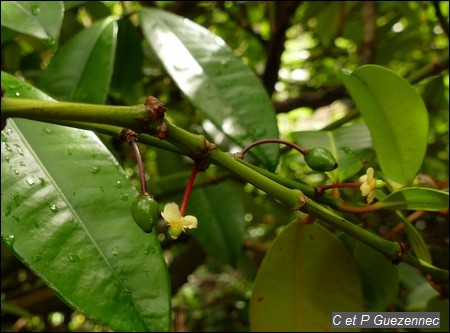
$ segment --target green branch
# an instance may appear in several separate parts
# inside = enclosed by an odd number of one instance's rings
[[[213,144],[208,142],[205,137],[188,132],[165,120],[158,120],[157,125],[165,125],[164,134],[168,143],[166,146],[189,156],[197,163],[207,166],[212,163],[228,171],[263,191],[292,210],[298,210],[314,216],[325,223],[350,235],[356,239],[382,253],[388,260],[396,261],[400,258],[405,262],[432,276],[435,282],[443,282],[448,281],[448,271],[436,267],[430,264],[426,263],[411,255],[402,253],[402,249],[398,243],[386,240],[350,222],[331,210],[322,206],[306,196],[300,189],[288,187],[268,176],[234,158],[229,154],[220,150]],[[85,123],[95,122],[90,127],[95,127],[104,133],[109,131],[117,136],[117,128],[107,126],[113,125],[132,129],[139,133],[143,131],[139,118],[149,122],[146,106],[134,106],[128,107],[96,105],[73,103],[2,98],[2,119],[10,117],[18,117],[70,125],[69,121],[82,122],[71,124],[88,127]],[[150,139],[150,135],[141,133],[140,138],[141,142],[159,142]],[[311,190],[305,187],[305,192],[311,195]]]
[[[143,129],[139,119],[148,120],[148,111],[144,105],[132,106],[111,106],[66,102],[59,102],[40,100],[12,98],[8,97],[3,97],[1,101],[2,110],[1,111],[1,119],[14,118],[23,118],[41,121],[53,122],[64,121],[73,121],[113,125],[128,128],[139,132]]]

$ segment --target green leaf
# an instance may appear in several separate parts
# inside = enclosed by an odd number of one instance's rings
[[[115,331],[169,331],[171,324],[171,294],[167,269],[156,233],[146,235],[134,222],[130,213],[130,206],[137,193],[116,160],[95,135],[91,132],[21,119],[8,119],[6,128],[2,131],[1,176],[2,241],[28,266],[41,277],[68,304]],[[9,97],[51,99],[41,92],[11,75],[2,72],[2,84]]]
[[[352,72],[342,71],[339,75],[361,113],[370,131],[374,146],[380,166],[387,179],[394,188],[411,184],[422,164],[427,148],[428,124],[428,116],[426,108],[422,99],[407,81],[393,72],[383,67],[375,65],[364,65]]]
[[[385,208],[395,210],[414,210],[437,211],[445,210],[449,208],[449,193],[444,191],[428,188],[411,187],[407,188],[404,188],[392,193],[384,198],[379,203]]]
[[[202,112],[209,122],[215,141],[219,144],[224,135],[236,144],[242,147],[259,139],[266,138],[278,138],[278,132],[275,114],[271,101],[257,76],[225,45],[224,41],[206,29],[187,19],[161,10],[146,8],[141,11],[140,15],[144,36],[168,73],[194,106]],[[253,149],[249,152],[268,168],[274,170],[278,162],[279,145],[267,145]]]
[[[41,40],[47,45],[53,48],[55,47],[59,36],[64,14],[64,7],[62,1],[1,1],[1,25],[24,34],[34,37]]]
[[[196,189],[192,193],[187,211],[187,213],[196,216],[198,220],[198,228],[192,231],[193,236],[207,253],[218,260],[236,266],[238,259],[242,253],[242,249],[244,226],[244,218],[245,212],[243,204],[233,189],[226,183],[221,183],[217,185]]]
[[[295,221],[287,226],[274,241],[264,258],[255,280],[250,303],[250,318],[251,330],[263,332],[272,331],[278,332],[289,331],[305,332],[310,331],[330,331],[332,327],[331,316],[332,312],[349,311],[356,312],[363,311],[362,287],[359,275],[349,252],[328,230],[317,224],[306,225]]]
[[[309,131],[297,132],[291,133],[295,143],[308,149],[316,147],[321,147],[329,150],[334,155],[339,167],[335,170],[327,173],[332,178],[334,182],[341,182],[351,177],[360,171],[363,166],[363,164],[355,151],[371,147],[371,141],[370,134],[367,128],[364,124],[357,124],[349,126],[342,127],[332,131]]]
[[[141,43],[137,29],[128,18],[117,21],[118,23],[117,48],[116,50],[114,70],[110,90],[112,96],[117,99],[126,101],[129,104],[137,104],[137,99],[141,96],[134,96],[135,87],[139,82],[142,76],[142,69],[143,59]]]
[[[397,266],[394,265],[381,254],[372,248],[358,241],[355,246],[353,255],[356,262],[357,268],[360,275],[363,286],[363,290],[365,305],[365,311],[374,312],[387,311],[387,307],[395,300],[397,296],[399,283]]]
[[[429,251],[428,246],[419,230],[414,227],[403,214],[403,213],[397,210],[396,212],[397,216],[399,216],[401,221],[404,226],[405,231],[408,237],[408,239],[412,249],[418,258],[426,262],[430,263],[432,262],[431,255]]]
[[[114,58],[116,46],[117,30],[117,24],[113,19],[109,18],[96,23],[89,28],[83,30],[62,47],[54,56],[38,83],[38,87],[58,100],[62,100],[78,102],[86,102],[100,104],[104,103],[108,93],[114,65]]]
[[[436,296],[429,300],[429,301],[425,311],[428,312],[440,312],[440,328],[433,328],[421,329],[422,331],[433,332],[449,332],[449,300],[443,298],[439,296]]]

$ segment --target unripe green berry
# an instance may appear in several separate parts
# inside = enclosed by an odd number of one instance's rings
[[[304,154],[305,161],[310,168],[316,171],[325,172],[332,171],[338,167],[337,163],[333,155],[328,150],[323,148],[317,147],[318,148],[313,148],[309,150],[306,154]]]
[[[132,203],[131,208],[131,214],[133,218],[136,223],[144,232],[149,233],[151,232],[156,221],[160,213],[158,204],[150,195],[146,194],[140,194],[136,200]]]

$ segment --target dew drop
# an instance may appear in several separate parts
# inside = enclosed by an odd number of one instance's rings
[[[115,256],[119,255],[118,254],[118,252],[116,248],[113,248],[112,250],[112,254]]]
[[[12,210],[12,209],[11,205],[7,205],[4,211],[4,215],[7,216],[9,216]]]
[[[6,150],[11,151],[13,150],[11,148],[6,142],[5,145]]]
[[[8,164],[10,160],[10,159],[7,155],[5,158],[5,160]]]
[[[47,44],[51,47],[57,46],[56,45],[56,40],[53,38],[48,38],[46,41]]]
[[[20,92],[15,92],[15,96],[18,97],[20,96]]]
[[[119,179],[117,182],[116,180],[115,186],[118,188],[120,188],[122,185],[121,181]]]
[[[15,169],[14,168],[14,173],[17,175],[19,175],[19,170]]]
[[[50,210],[55,213],[58,212],[59,209],[58,208],[55,204],[53,204],[50,206]]]
[[[38,262],[42,259],[42,255],[41,254],[37,254],[33,256],[33,262]]]
[[[15,236],[13,235],[9,235],[5,237],[3,237],[3,238],[5,242],[8,247],[12,247],[15,241]]]
[[[23,155],[23,150],[17,145],[15,145],[15,147],[18,152],[22,157]]]
[[[39,177],[40,185],[42,187],[44,187],[46,184],[46,182],[43,178]]]
[[[17,193],[16,193],[12,196],[13,202],[14,200],[15,207],[19,207],[20,203],[20,195]]]
[[[94,174],[98,174],[100,171],[100,167],[96,166],[93,166],[91,169],[91,173]]]
[[[20,166],[25,167],[26,165],[22,160],[20,163]]]
[[[80,257],[77,255],[72,254],[68,256],[69,260],[71,263],[75,263],[80,262],[81,258],[80,260]]]
[[[146,250],[144,250],[144,252],[147,256],[149,254],[154,254],[156,253],[156,249],[152,247],[148,246]]]
[[[124,193],[122,193],[121,196],[121,200],[126,201],[127,201],[129,197],[128,194]]]
[[[32,15],[36,16],[39,15],[40,11],[40,7],[38,5],[34,5],[32,6],[31,7],[31,11]]]
[[[47,134],[51,134],[53,131],[53,130],[47,127],[43,129],[43,132]]]
[[[31,186],[32,185],[34,184],[34,180],[30,178],[27,178],[26,181],[27,184]]]

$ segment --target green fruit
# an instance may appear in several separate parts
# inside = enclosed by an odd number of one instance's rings
[[[142,194],[131,204],[131,214],[133,218],[136,223],[144,232],[149,233],[151,232],[160,212],[158,203],[148,194]]]
[[[310,168],[316,171],[324,172],[333,170],[337,168],[337,163],[333,155],[326,149],[317,147],[311,149],[304,155],[305,161]]]

